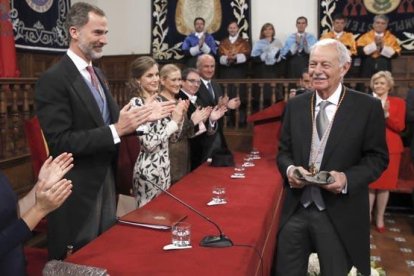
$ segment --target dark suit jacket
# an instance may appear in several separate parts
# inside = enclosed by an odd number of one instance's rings
[[[388,153],[385,138],[385,121],[380,101],[368,95],[347,89],[345,96],[336,114],[326,146],[320,170],[329,171],[334,170],[345,173],[347,178],[347,194],[336,195],[321,188],[322,195],[326,205],[326,210],[354,265],[365,275],[369,275],[370,267],[368,185],[379,177],[388,164]],[[286,171],[289,165],[308,167],[311,144],[312,126],[311,101],[313,93],[306,93],[288,100],[285,112],[277,160],[280,172],[286,177]],[[282,228],[299,204],[303,189],[290,189],[285,180],[286,194],[281,218],[280,227]]]
[[[227,144],[224,135],[223,128],[224,121],[222,117],[217,123],[217,130],[214,134],[210,135],[206,133],[202,135],[195,137],[193,140],[196,145],[194,146],[200,151],[201,156],[199,162],[195,165],[197,166],[201,164],[207,160],[207,158],[212,156],[208,156],[211,148],[216,140],[218,135],[221,142],[221,144],[214,147],[219,148],[227,148]],[[213,81],[211,81],[212,86],[215,96],[214,100],[204,83],[202,82],[199,89],[197,93],[197,100],[196,102],[198,106],[205,107],[210,106],[215,107],[218,103],[218,98],[224,96],[220,85]]]
[[[105,125],[97,104],[86,82],[70,58],[66,54],[60,61],[41,76],[36,85],[35,99],[38,117],[52,156],[56,156],[63,152],[71,152],[74,156],[74,168],[65,176],[73,181],[73,193],[60,208],[48,215],[48,240],[50,257],[59,258],[64,254],[66,246],[72,243],[78,229],[88,217],[91,204],[95,202],[97,193],[102,184],[108,170],[114,166],[117,152],[109,126]],[[118,122],[119,110],[110,93],[106,80],[100,71],[95,68],[97,74],[105,93],[112,122]]]

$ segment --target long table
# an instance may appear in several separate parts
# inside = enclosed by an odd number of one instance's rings
[[[255,161],[256,167],[246,168],[246,179],[231,179],[232,167],[217,168],[205,164],[182,179],[171,187],[169,191],[206,215],[220,226],[225,234],[232,239],[234,246],[226,248],[212,248],[200,247],[198,243],[204,236],[219,234],[214,226],[164,193],[143,207],[155,210],[175,210],[179,212],[184,212],[189,216],[184,220],[192,225],[192,249],[164,251],[163,246],[171,242],[171,236],[170,231],[149,229],[141,227],[117,224],[67,259],[68,262],[106,268],[111,276],[122,275],[227,275],[269,275],[273,260],[273,256],[276,240],[276,235],[283,197],[282,179],[276,167],[274,156],[270,156]],[[227,205],[206,206],[210,200],[212,187],[218,184],[226,187]],[[240,153],[235,156],[236,160],[241,161],[244,156]]]

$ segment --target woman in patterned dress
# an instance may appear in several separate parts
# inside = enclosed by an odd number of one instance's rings
[[[180,134],[182,126],[183,116],[185,109],[185,102],[179,102],[170,117],[151,122],[137,129],[140,146],[140,152],[134,167],[133,178],[133,192],[137,199],[138,207],[142,207],[162,192],[152,183],[154,183],[168,190],[171,184],[170,177],[170,163],[168,147],[169,140],[176,141]],[[138,58],[132,62],[131,66],[129,87],[133,96],[131,100],[132,105],[143,105],[152,101],[162,101],[158,94],[159,90],[159,72],[158,65],[155,60],[150,57],[145,56]]]

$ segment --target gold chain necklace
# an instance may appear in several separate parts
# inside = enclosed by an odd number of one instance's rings
[[[326,145],[326,143],[336,115],[339,109],[347,91],[346,87],[344,87],[344,91],[341,96],[336,110],[333,117],[323,135],[316,152],[314,150],[315,146],[313,145],[315,144],[314,137],[315,137],[314,132],[316,128],[315,125],[315,97],[316,91],[312,94],[311,103],[311,110],[312,126],[311,151],[310,156],[311,160],[309,170],[312,176],[315,176],[318,172],[318,170],[315,165],[317,157],[322,153],[322,148],[325,143]]]

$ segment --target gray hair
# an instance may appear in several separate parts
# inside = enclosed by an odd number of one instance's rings
[[[382,78],[384,78],[386,81],[390,89],[390,91],[393,89],[394,85],[394,79],[390,71],[380,71],[376,73],[371,77],[370,84],[371,89],[374,90],[374,83],[377,79]]]
[[[324,46],[328,46],[332,45],[336,48],[338,55],[339,63],[341,67],[347,63],[351,63],[351,58],[350,54],[348,50],[344,44],[334,39],[322,39],[324,40],[320,40],[315,44],[311,47],[310,54],[312,54],[317,47]]]
[[[81,2],[79,2],[72,5],[67,15],[67,18],[65,24],[66,28],[69,32],[69,27],[74,27],[79,28],[87,24],[89,20],[89,12],[92,12],[100,16],[104,17],[105,15],[104,11],[99,8],[96,6],[87,3]]]
[[[377,15],[374,17],[373,22],[377,21],[378,20],[384,20],[388,25],[389,19],[386,15],[382,14],[378,14],[380,15]]]
[[[204,61],[205,60],[209,58],[210,58],[214,61],[215,61],[214,57],[212,55],[208,54],[203,54],[199,56],[198,57],[196,63],[196,68],[199,69],[200,69],[200,68]]]

